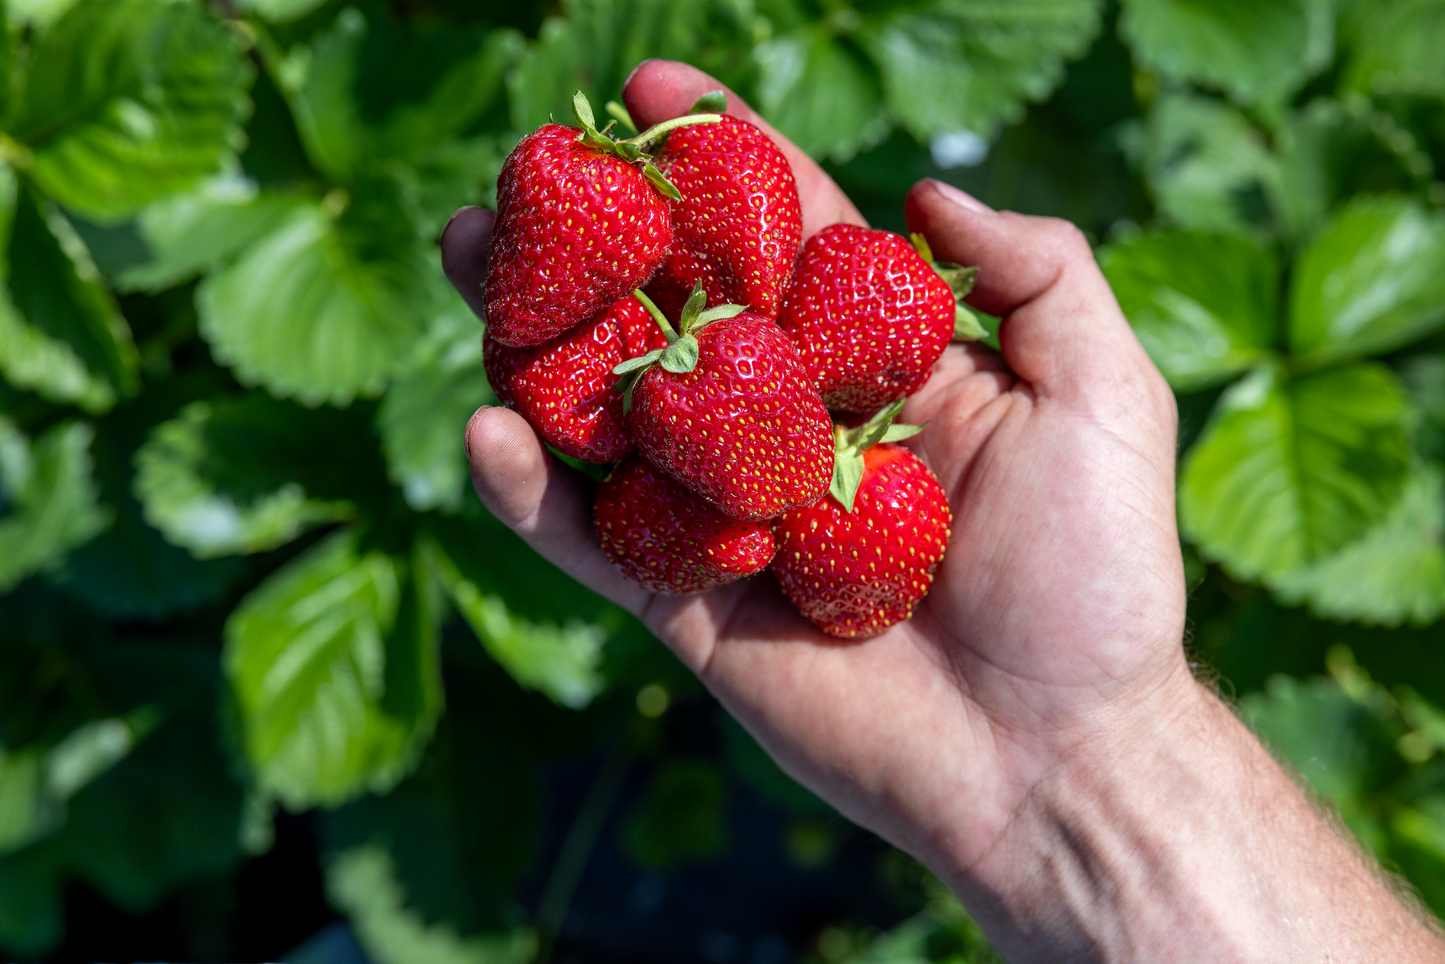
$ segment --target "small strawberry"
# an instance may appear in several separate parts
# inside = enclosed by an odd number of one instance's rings
[[[655,159],[658,167],[683,195],[670,205],[674,235],[672,251],[647,289],[667,315],[675,317],[694,285],[701,282],[710,302],[744,304],[750,313],[771,319],[776,316],[783,288],[791,274],[801,237],[801,205],[789,161],[766,134],[747,122],[724,114],[720,124],[685,128],[672,132]],[[723,111],[727,100],[720,90],[702,97],[692,110]]]
[[[829,634],[844,637],[870,636],[909,618],[916,604],[927,592],[950,535],[951,513],[944,491],[930,470],[911,451],[890,442],[917,432],[917,427],[887,425],[902,404],[900,400],[858,429],[838,431],[838,467],[830,493],[810,506],[786,513],[773,524],[779,548],[772,568],[783,590],[801,613]]]
[[[774,540],[769,523],[733,519],[721,513],[635,453],[620,463],[598,489],[594,507],[599,543],[610,559],[629,577],[651,591],[674,594],[700,592],[765,569],[774,555]]]
[[[696,114],[666,122],[621,142],[596,129],[590,105],[579,91],[572,106],[582,130],[549,123],[523,138],[507,159],[498,180],[498,207],[485,287],[485,311],[492,338],[513,348],[539,344],[567,331],[646,282],[666,256],[673,239],[667,197],[678,197],[677,191],[653,166],[645,150],[669,131],[685,125],[717,123],[717,114]]]
[[[950,339],[983,337],[984,332],[960,299],[971,289],[976,270],[934,262],[921,236],[914,235],[914,245],[889,232],[841,224],[826,228],[803,245],[792,281],[784,295],[777,323],[794,338],[806,370],[830,409],[867,413],[921,388]]]
[[[705,296],[698,287],[682,311],[678,333],[640,292],[669,341],[669,347],[618,366],[618,374],[629,374],[627,426],[639,451],[670,475],[733,518],[754,520],[769,519],[792,507],[809,504],[827,490],[833,462],[831,424],[820,398],[808,381],[789,338],[774,323],[730,305],[703,311]]]
[[[625,360],[668,344],[645,307],[630,295],[614,303],[591,320],[549,342],[534,347],[512,348],[495,341],[489,329],[483,343],[486,377],[500,400],[523,416],[546,442],[568,455],[590,462],[606,463],[618,460],[632,447],[624,427],[622,394],[614,389],[620,378],[611,371]]]

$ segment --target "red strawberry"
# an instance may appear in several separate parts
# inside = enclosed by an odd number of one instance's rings
[[[669,348],[620,366],[620,372],[640,372],[628,390],[631,401],[626,423],[638,450],[670,475],[732,517],[753,520],[769,519],[792,507],[809,504],[826,491],[834,462],[831,423],[820,398],[809,383],[789,338],[774,323],[729,305],[703,312],[704,296],[699,288],[683,310],[679,336],[658,312],[657,316],[670,340]]]
[[[622,394],[614,388],[620,378],[611,371],[624,361],[668,344],[645,307],[630,295],[614,303],[590,321],[551,341],[534,347],[510,348],[493,339],[489,329],[483,343],[485,371],[497,398],[521,414],[546,442],[568,455],[590,462],[607,463],[621,458],[632,446],[624,427]]]
[[[590,106],[579,92],[573,103],[582,130],[549,123],[523,138],[506,160],[498,181],[498,208],[485,287],[485,311],[492,338],[512,348],[540,344],[572,328],[647,281],[663,261],[673,240],[666,195],[676,196],[676,190],[652,166],[643,149],[680,124],[716,123],[717,114],[698,114],[668,122],[622,142],[595,128]]]
[[[675,594],[699,592],[765,569],[774,555],[774,541],[769,523],[728,518],[635,453],[619,464],[598,490],[594,508],[599,541],[606,554],[627,576],[651,591]]]
[[[918,251],[900,236],[888,232],[841,224],[828,227],[805,243],[778,315],[778,324],[794,338],[806,369],[829,408],[851,412],[869,412],[918,390],[953,337],[982,337],[976,321],[957,301],[971,287],[975,271],[944,264],[933,266],[923,239],[915,235]],[[958,326],[971,321],[973,329]]]
[[[870,636],[909,618],[917,602],[927,593],[950,534],[951,513],[944,491],[930,470],[907,449],[885,441],[870,446],[857,457],[856,439],[867,428],[844,433],[855,445],[851,454],[859,470],[853,499],[848,498],[846,479],[815,504],[786,513],[773,524],[779,549],[772,568],[783,590],[801,613],[829,634],[844,637]],[[840,440],[839,467],[848,460],[847,443]],[[894,426],[884,438],[902,437],[905,427]]]
[[[648,289],[666,314],[675,317],[694,285],[701,282],[710,302],[742,304],[754,315],[775,318],[783,288],[791,274],[801,236],[801,206],[788,160],[771,140],[754,125],[724,114],[720,124],[685,128],[671,133],[655,162],[683,195],[670,205],[675,242],[668,257]],[[727,101],[719,93],[705,96],[693,109],[724,110]]]

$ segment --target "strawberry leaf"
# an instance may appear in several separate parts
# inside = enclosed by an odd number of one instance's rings
[[[829,491],[831,495],[847,512],[851,513],[856,494],[861,484],[864,467],[862,455],[857,449],[849,448],[835,453],[834,469]]]
[[[699,345],[696,338],[690,334],[686,334],[660,352],[659,362],[662,368],[675,374],[683,374],[693,371],[696,367],[699,355]]]

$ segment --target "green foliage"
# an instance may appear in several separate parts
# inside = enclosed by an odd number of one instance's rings
[[[239,606],[227,623],[224,665],[241,718],[244,750],[261,788],[297,811],[319,803],[333,806],[368,790],[385,790],[413,767],[442,705],[437,648],[437,601],[419,566],[363,545],[354,528],[335,533],[269,578]]]
[[[740,783],[787,814],[786,850],[804,867],[830,861],[837,819],[730,721],[711,747],[672,747],[667,735],[701,688],[634,618],[573,582],[478,507],[470,493],[460,428],[490,394],[480,362],[480,324],[443,281],[435,240],[458,205],[491,202],[506,150],[582,91],[603,104],[643,57],[683,58],[715,74],[839,177],[875,222],[901,228],[901,194],[922,175],[959,182],[995,205],[1073,217],[1108,243],[1099,259],[1141,341],[1178,392],[1184,424],[1179,500],[1201,640],[1226,640],[1259,686],[1278,667],[1306,674],[1337,632],[1362,633],[1411,672],[1445,609],[1445,369],[1438,332],[1445,319],[1445,5],[1438,0],[1120,0],[857,0],[572,0],[514,5],[322,3],[317,0],[8,0],[0,47],[0,941],[10,956],[42,957],[63,938],[66,886],[80,879],[122,908],[147,911],[196,880],[224,878],[269,844],[271,807],[321,808],[328,894],[377,962],[529,960],[554,939],[586,848],[540,869],[541,761],[606,756],[604,788],[646,759],[647,788],[620,833],[633,862],[659,872],[726,852],[728,790]],[[1254,722],[1340,807],[1353,827],[1438,908],[1445,907],[1445,802],[1438,776],[1445,718],[1413,690],[1381,687],[1335,654],[1331,681],[1278,679],[1243,700]],[[823,961],[993,961],[980,929],[937,883],[920,882],[905,922],[885,934],[826,921],[815,948]],[[990,143],[979,167],[943,169],[927,150],[933,138],[963,131]],[[545,913],[524,911],[518,887],[546,886]],[[602,793],[576,821],[601,826]],[[1318,619],[1421,630],[1329,626]]]

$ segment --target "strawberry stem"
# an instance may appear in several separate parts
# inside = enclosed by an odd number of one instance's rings
[[[673,327],[659,307],[644,293],[642,289],[637,289],[633,293],[637,300],[642,303],[664,334],[669,344],[676,342],[680,336]]]

